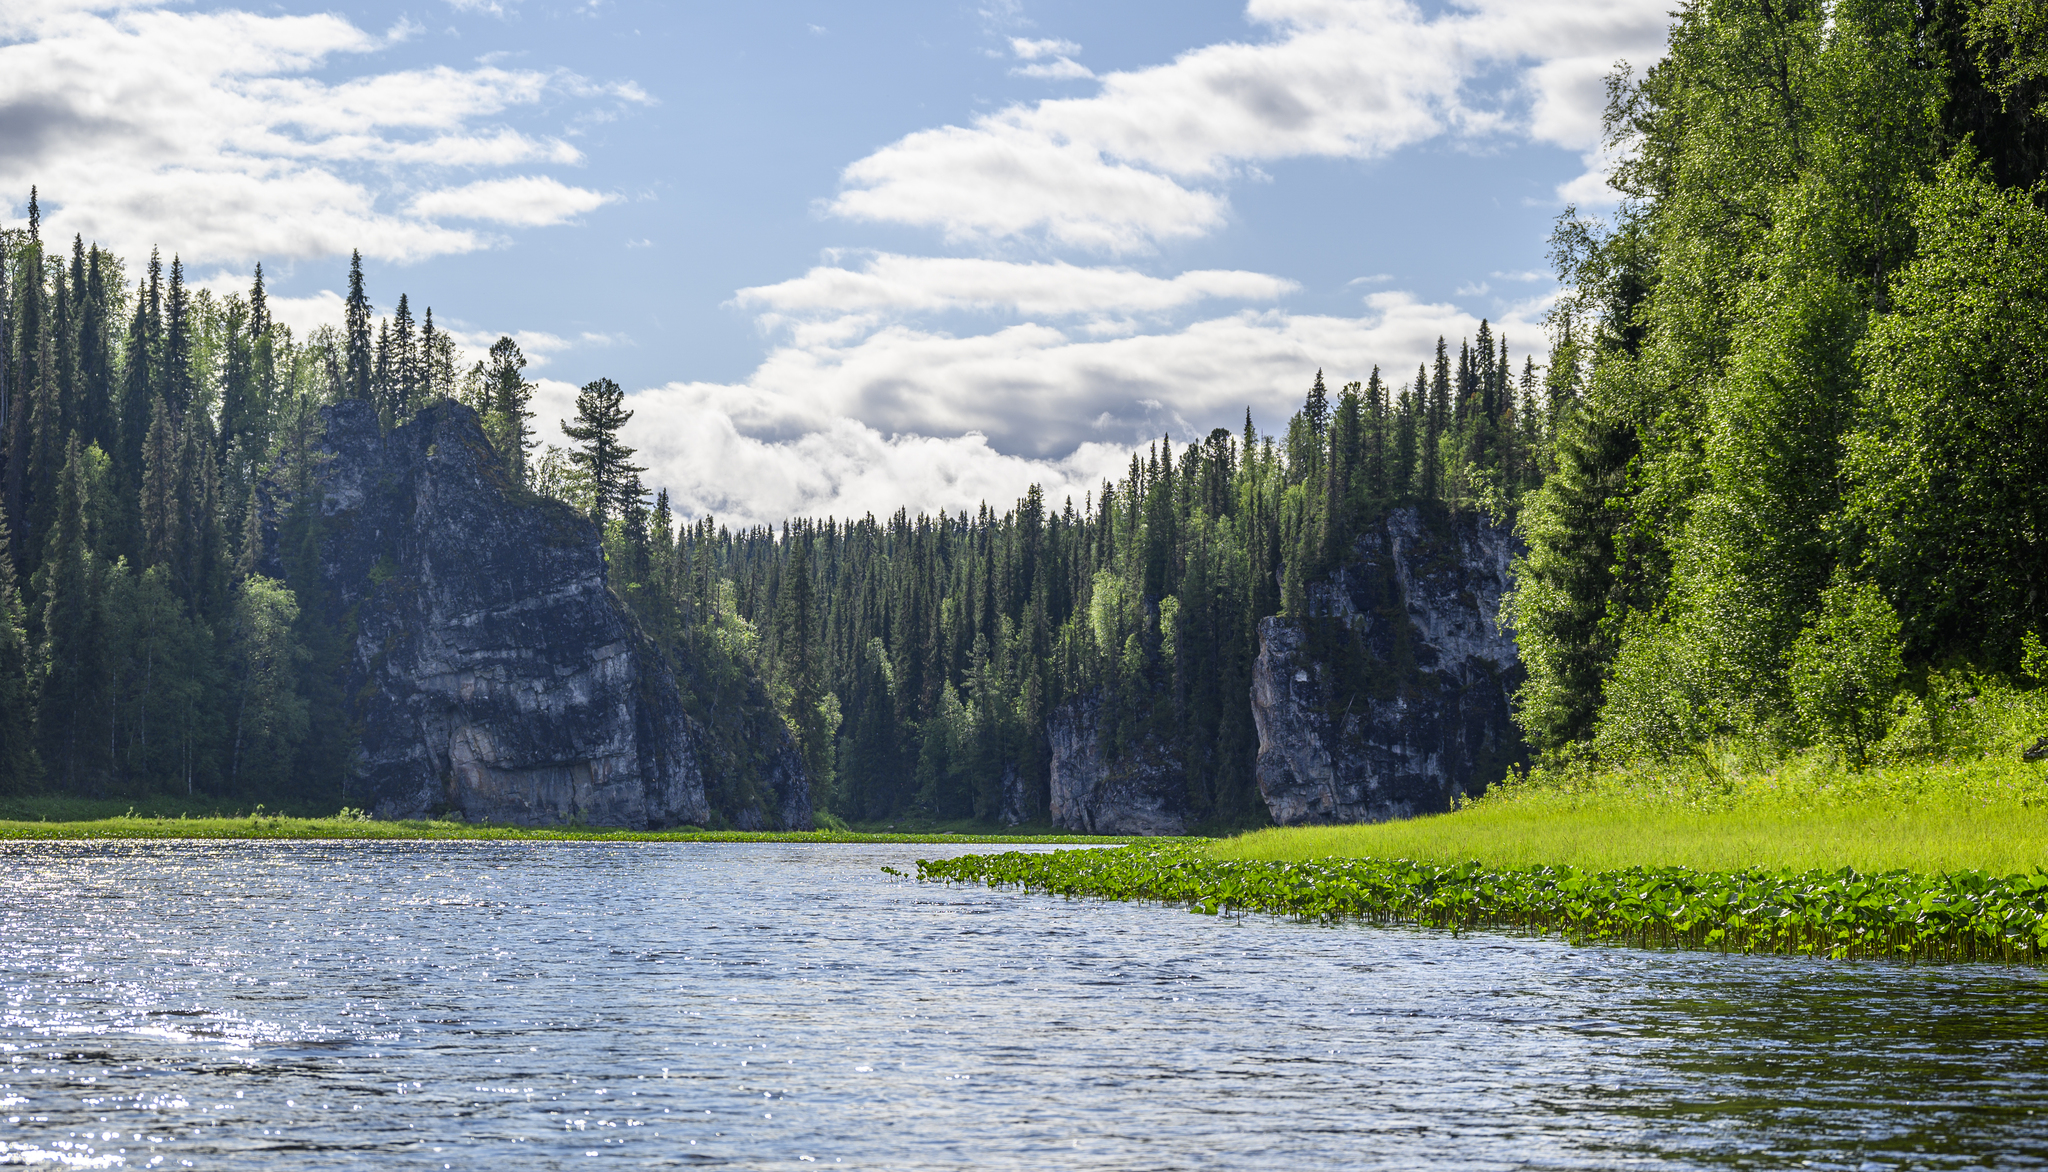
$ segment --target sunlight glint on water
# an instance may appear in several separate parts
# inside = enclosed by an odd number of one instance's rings
[[[0,844],[0,1162],[79,1167],[554,1167],[575,1164],[892,1168],[1615,1168],[1659,1159],[1674,1167],[1988,1167],[2048,1162],[2048,988],[2033,970],[1864,964],[1572,947],[1550,940],[1216,919],[1166,909],[917,884],[880,873],[951,848],[805,844],[234,843]]]

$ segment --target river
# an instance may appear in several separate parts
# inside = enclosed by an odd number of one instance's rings
[[[1138,1169],[1879,1168],[2021,1167],[2048,1163],[2048,985],[2037,970],[1831,961],[1572,946],[1554,939],[1204,917],[1172,909],[918,883],[881,870],[974,847],[731,844],[154,842],[0,845],[0,1162],[100,1168],[587,1168]]]

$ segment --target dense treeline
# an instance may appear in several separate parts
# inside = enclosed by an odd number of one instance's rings
[[[260,265],[247,294],[224,297],[189,286],[176,256],[166,268],[155,253],[131,283],[123,259],[75,238],[67,251],[44,242],[33,192],[27,229],[0,235],[0,677],[0,793],[45,788],[95,798],[173,793],[329,806],[346,800],[352,736],[340,679],[345,634],[325,622],[316,558],[319,521],[309,489],[317,468],[322,406],[350,397],[373,400],[388,423],[447,396],[476,405],[509,461],[524,469],[530,388],[516,346],[502,339],[485,360],[458,375],[453,340],[426,311],[416,324],[407,297],[374,329],[358,256],[352,269],[345,322],[299,339],[270,317]]]
[[[1076,699],[1101,703],[1106,753],[1113,759],[1147,741],[1186,772],[1195,819],[1212,826],[1255,824],[1267,817],[1252,780],[1257,743],[1248,700],[1259,618],[1303,611],[1306,585],[1349,556],[1354,535],[1404,504],[1438,516],[1476,508],[1499,514],[1544,478],[1552,435],[1577,393],[1568,360],[1547,380],[1529,357],[1516,375],[1507,347],[1484,322],[1454,356],[1444,342],[1411,381],[1392,385],[1377,372],[1330,395],[1320,374],[1282,436],[1218,428],[1199,444],[1163,440],[1133,457],[1127,475],[1075,501],[1048,502],[1036,487],[1007,511],[812,521],[729,532],[705,517],[671,534],[666,495],[657,497],[651,525],[626,520],[613,529],[612,571],[647,623],[699,662],[756,661],[800,740],[820,807],[857,821],[914,814],[939,819],[1038,819],[1047,815],[1048,715]]]
[[[1571,295],[1559,311],[1591,351],[1585,405],[1559,439],[1556,474],[1524,504],[1530,548],[1511,607],[1530,677],[1520,712],[1531,739],[1551,752],[1587,746],[1608,760],[1677,754],[1725,736],[1867,756],[1921,751],[1939,741],[1943,712],[1972,688],[1972,673],[2048,675],[2048,657],[2027,655],[2048,599],[2048,268],[2048,11],[2035,0],[1696,0],[1678,12],[1667,58],[1639,78],[1624,70],[1611,79],[1607,123],[1625,202],[1607,230],[1567,219],[1557,237],[1557,259]]]
[[[168,792],[315,804],[347,802],[352,726],[341,679],[349,632],[332,628],[317,569],[319,408],[348,398],[371,401],[388,428],[444,397],[470,404],[516,480],[581,508],[604,528],[612,585],[676,662],[688,705],[729,755],[746,756],[744,721],[760,677],[800,743],[821,808],[852,818],[1043,816],[1049,711],[1076,696],[1100,700],[1112,756],[1147,738],[1186,767],[1199,816],[1220,824],[1260,819],[1250,771],[1256,744],[1245,699],[1259,618],[1302,606],[1305,585],[1346,555],[1352,535],[1397,505],[1502,513],[1545,476],[1552,437],[1576,392],[1567,360],[1545,377],[1484,325],[1454,353],[1443,342],[1409,382],[1373,374],[1330,395],[1320,375],[1282,436],[1218,429],[1198,444],[1163,442],[1134,457],[1126,478],[1056,507],[1035,488],[1009,511],[812,521],[731,533],[708,518],[677,521],[663,492],[651,500],[619,432],[630,416],[618,385],[601,378],[582,388],[568,448],[535,451],[524,359],[509,338],[461,372],[453,339],[402,297],[389,317],[376,317],[356,258],[342,324],[298,338],[268,315],[260,266],[246,296],[188,288],[179,261],[151,261],[132,283],[120,258],[74,239],[68,257],[43,242],[33,194],[29,228],[0,241],[0,399],[7,572],[0,574],[0,785],[105,797]],[[755,794],[713,793],[714,808],[741,808]],[[745,789],[744,762],[713,780]]]

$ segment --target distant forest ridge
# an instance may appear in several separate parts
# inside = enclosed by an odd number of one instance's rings
[[[0,784],[102,794],[185,791],[335,802],[350,761],[348,706],[335,678],[340,632],[320,628],[301,557],[323,404],[364,398],[390,427],[443,398],[471,405],[519,484],[570,503],[603,525],[613,587],[678,664],[692,710],[716,725],[721,689],[757,673],[802,747],[818,808],[850,818],[1044,816],[1049,716],[1060,704],[1100,702],[1110,755],[1147,743],[1185,772],[1195,819],[1212,828],[1260,822],[1248,686],[1262,617],[1303,614],[1307,592],[1398,506],[1442,524],[1468,514],[1515,527],[1525,547],[1505,609],[1528,673],[1516,709],[1530,743],[1553,759],[1671,757],[1732,736],[1783,750],[1814,746],[1858,760],[1938,749],[1944,706],[1968,702],[1973,678],[2048,678],[2048,478],[2048,8],[2033,0],[1694,1],[1678,9],[1664,61],[1610,76],[1606,126],[1623,203],[1605,224],[1566,210],[1550,242],[1562,285],[1542,363],[1509,355],[1488,328],[1405,369],[1329,386],[1319,375],[1281,434],[1221,426],[1192,444],[1163,439],[1082,502],[1024,499],[971,513],[794,521],[733,532],[706,518],[678,523],[617,438],[628,413],[615,383],[586,385],[566,450],[534,448],[523,359],[508,338],[465,371],[428,311],[374,318],[356,262],[343,323],[297,338],[268,319],[259,270],[247,296],[213,299],[152,259],[132,283],[120,260],[80,241],[47,250],[35,227],[4,240],[5,554],[0,601]]]

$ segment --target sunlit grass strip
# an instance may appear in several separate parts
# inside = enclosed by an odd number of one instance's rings
[[[1978,870],[2000,874],[2027,872],[2048,861],[2048,808],[1929,801],[1917,806],[1856,806],[1793,808],[1764,803],[1730,810],[1704,810],[1633,801],[1625,796],[1568,807],[1524,802],[1484,802],[1456,813],[1374,824],[1270,829],[1215,843],[1218,858],[1297,862],[1330,857],[1401,858],[1446,865],[1475,860],[1496,869],[1567,865],[1591,872],[1638,866],[1679,866],[1705,871],[1854,869],[1871,874],[1901,870],[1924,873]]]
[[[1681,867],[1638,867],[1596,872],[1569,867],[1500,868],[1470,862],[1448,865],[1381,859],[1329,859],[1297,862],[1219,859],[1197,844],[1141,845],[1109,850],[977,855],[918,863],[920,879],[1011,886],[1066,896],[1164,902],[1207,914],[1252,912],[1323,922],[1407,923],[1454,930],[1503,929],[1559,934],[1570,940],[1836,957],[2041,963],[2048,944],[2048,873],[1998,877],[1981,872],[1860,874],[1854,871],[1697,871]]]
[[[997,844],[1025,842],[1071,844],[1122,844],[1129,838],[1076,835],[1017,835],[938,833],[869,833],[827,830],[794,832],[682,830],[650,831],[569,827],[530,828],[429,821],[377,821],[335,818],[314,819],[260,816],[244,818],[175,818],[125,817],[69,822],[0,821],[0,840],[69,840],[162,839],[590,841],[601,842],[968,843]]]

